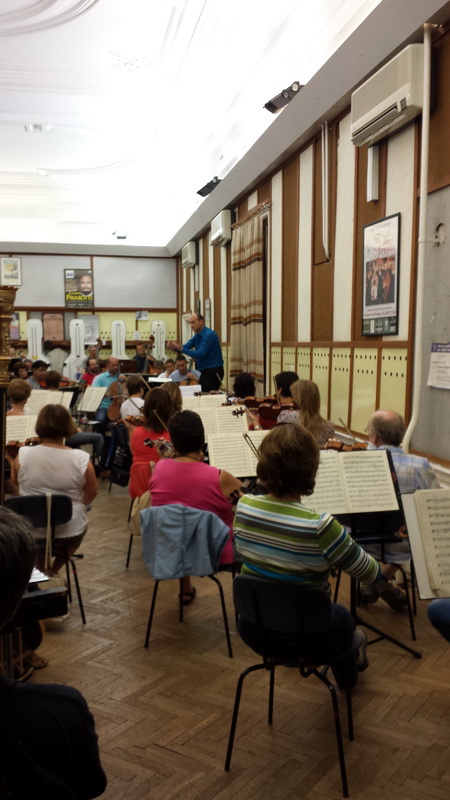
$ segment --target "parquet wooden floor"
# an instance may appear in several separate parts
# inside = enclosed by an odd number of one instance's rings
[[[109,781],[104,800],[141,799],[182,800],[331,800],[342,797],[331,706],[327,690],[316,679],[300,680],[295,670],[280,670],[276,680],[274,723],[268,727],[266,719],[267,675],[258,673],[247,678],[230,773],[223,771],[235,686],[240,671],[256,660],[235,632],[231,601],[231,575],[223,575],[235,657],[228,659],[216,587],[208,579],[196,580],[197,597],[180,625],[177,615],[177,582],[161,585],[149,650],[143,648],[152,584],[141,558],[140,539],[135,540],[129,571],[124,568],[128,536],[127,516],[129,503],[127,491],[114,486],[110,495],[104,483],[90,513],[90,529],[83,545],[84,560],[78,564],[88,623],[82,627],[76,602],[70,619],[61,629],[49,631],[39,652],[49,658],[49,667],[33,674],[32,681],[71,683],[83,692],[95,717],[104,767]],[[427,623],[425,603],[420,601],[417,622],[420,661],[385,641],[369,647],[370,667],[362,676],[354,694],[355,742],[344,741],[351,798],[369,800],[447,800],[450,794],[450,648]],[[364,612],[367,618],[410,644],[409,630],[404,613],[394,613],[381,602]],[[345,602],[348,589],[344,584],[340,602]]]

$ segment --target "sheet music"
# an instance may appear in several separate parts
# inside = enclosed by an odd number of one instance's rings
[[[220,432],[218,427],[218,423],[216,413],[216,409],[212,408],[206,408],[199,407],[190,410],[195,410],[201,418],[203,423],[205,433],[205,437],[207,438],[212,435]]]
[[[437,597],[450,597],[450,490],[423,490],[416,492],[414,496],[417,513],[431,588]]]
[[[200,398],[199,396],[194,396],[193,393],[189,395],[183,394],[182,401],[182,406],[183,410],[190,410],[195,411],[198,413],[201,407]],[[181,387],[181,389],[186,388],[192,388],[190,387]]]
[[[208,437],[208,445],[210,464],[219,468],[227,470],[237,477],[254,477],[256,474],[257,458],[245,440],[242,432],[239,433],[217,434]],[[263,430],[247,432],[257,449],[268,431]]]
[[[373,450],[369,451],[359,451],[336,454],[341,458],[350,512],[355,513],[395,510],[399,508],[387,455],[385,450]]]
[[[402,502],[408,534],[408,537],[414,562],[415,573],[419,595],[421,599],[431,599],[436,597],[436,593],[432,589],[429,578],[426,556],[419,523],[415,501],[416,494],[408,494],[402,495]]]
[[[6,416],[6,442],[24,442],[29,438],[35,436],[35,425],[37,417],[36,415],[26,415],[22,416]]]
[[[330,450],[321,451],[319,470],[316,477],[316,485],[313,495],[301,499],[304,505],[317,511],[325,511],[331,514],[354,513],[363,513],[379,511],[398,510],[398,505],[386,450],[360,451],[341,453]]]
[[[81,399],[78,410],[85,412],[96,412],[107,390],[107,387],[100,387],[88,386],[85,391]]]
[[[201,407],[205,408],[214,407],[219,407],[223,405],[226,401],[226,394],[205,394],[200,396],[200,401]],[[199,388],[197,386],[197,391]]]
[[[340,468],[340,453],[330,450],[324,450],[320,452],[320,463],[316,478],[316,482],[314,493],[308,497],[302,497],[302,502],[306,507],[319,512],[326,512],[333,514],[346,513],[348,510],[348,503],[342,474]]]
[[[197,394],[201,391],[201,387],[197,384],[186,386],[179,386],[183,399],[183,407],[184,405],[185,398],[190,398]],[[195,398],[198,399],[200,398]]]
[[[238,415],[232,413],[237,411],[239,406],[222,406],[214,410],[216,416],[219,433],[234,433],[239,431],[246,432],[248,429],[248,419],[246,414]]]

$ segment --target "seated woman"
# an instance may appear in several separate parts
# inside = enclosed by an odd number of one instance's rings
[[[56,574],[65,563],[64,558],[58,554],[58,543],[66,547],[69,557],[74,554],[79,547],[87,529],[86,505],[90,504],[97,494],[98,487],[94,469],[89,459],[89,454],[81,450],[74,450],[65,445],[65,439],[73,433],[73,421],[67,409],[60,405],[46,405],[41,410],[36,421],[36,432],[40,439],[40,444],[33,447],[21,447],[13,465],[12,478],[14,493],[22,495],[47,493],[64,493],[71,497],[73,505],[72,519],[63,525],[57,526],[54,551],[55,556],[50,570],[50,574]],[[40,529],[37,533],[38,546],[43,544],[42,551],[38,553],[37,568],[44,569],[45,531]]]
[[[233,393],[237,402],[246,398],[255,396],[255,379],[249,372],[241,372],[236,375],[233,385]]]
[[[21,378],[19,379],[27,380],[29,376],[29,372],[27,364],[23,362],[17,362],[14,366],[13,371],[14,377]]]
[[[7,394],[10,406],[6,416],[21,416],[25,415],[25,406],[31,394],[31,387],[27,380],[16,378],[11,380],[7,389]]]
[[[378,563],[361,548],[338,522],[328,514],[309,510],[301,502],[301,497],[312,494],[319,462],[319,449],[312,435],[299,424],[281,424],[267,434],[260,445],[257,475],[268,493],[260,496],[245,495],[238,501],[234,528],[237,551],[243,562],[242,572],[270,579],[300,583],[307,589],[318,589],[330,594],[329,576],[332,566],[341,569],[360,582],[370,583],[381,573]],[[344,687],[347,673],[353,685],[357,679],[355,651],[340,663],[339,658],[354,642],[354,623],[350,612],[341,605],[332,604],[332,621],[330,630],[317,641],[308,641],[304,655],[319,659],[323,657],[323,663],[330,663],[339,685]],[[357,645],[361,648],[359,670],[364,669],[368,664],[365,653],[367,643],[364,634],[357,631]]]
[[[176,413],[182,410],[183,400],[180,388],[178,383],[172,381],[168,381],[161,386],[161,389],[166,392],[169,396],[171,400],[172,406],[172,411],[171,416]]]
[[[126,381],[126,386],[128,397],[122,404],[120,408],[120,414],[122,419],[129,417],[133,417],[135,418],[140,416],[144,403],[144,399],[145,385],[142,379],[139,375],[129,375]]]
[[[203,424],[199,415],[194,412],[186,410],[175,414],[169,422],[169,431],[175,454],[173,458],[160,460],[156,466],[149,483],[152,507],[170,504],[180,504],[190,507],[215,513],[230,529],[230,537],[222,552],[220,564],[232,564],[234,560],[232,541],[232,530],[234,516],[232,502],[234,492],[241,493],[241,482],[230,473],[208,465],[204,461],[203,447],[205,440]],[[188,606],[194,598],[197,591],[192,587],[190,577],[185,577],[183,585],[183,603]]]
[[[101,433],[82,431],[73,421],[73,434],[67,437],[65,441],[66,446],[72,448],[77,449],[84,445],[92,446],[95,455],[100,463],[102,451],[104,446],[104,437]],[[46,373],[44,379],[47,391],[59,391],[62,374],[55,370],[51,370]]]
[[[159,387],[147,392],[142,410],[143,420],[143,425],[134,428],[131,438],[130,447],[133,458],[133,463],[143,462],[147,463],[151,461],[156,463],[161,457],[159,449],[153,445],[145,445],[146,440],[162,440],[170,441],[168,426],[169,420],[172,414],[172,405],[169,395]]]
[[[298,421],[312,434],[319,447],[323,447],[328,440],[334,436],[334,431],[335,427],[333,422],[324,419],[320,414],[321,397],[317,384],[312,381],[303,379],[295,382],[290,386],[292,398],[298,410],[282,411],[278,418],[278,422],[289,421],[294,421],[294,415],[298,416]]]

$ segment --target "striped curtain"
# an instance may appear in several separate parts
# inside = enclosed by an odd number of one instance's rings
[[[261,210],[247,219],[233,226],[232,245],[231,306],[231,324],[229,369],[230,377],[234,377],[238,372],[243,371],[251,373],[257,381],[263,382],[264,378],[263,315],[263,236]]]

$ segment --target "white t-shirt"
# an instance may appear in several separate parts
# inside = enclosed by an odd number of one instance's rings
[[[129,398],[123,402],[120,408],[121,417],[124,418],[127,416],[131,416],[135,417],[139,415],[140,410],[144,404],[144,398],[140,397],[132,397],[134,398]]]
[[[18,482],[20,495],[39,494],[48,492],[68,494],[71,498],[73,505],[72,519],[63,525],[57,526],[55,534],[57,539],[77,536],[85,532],[88,523],[85,505],[82,501],[85,481],[85,475],[89,461],[89,454],[82,450],[68,448],[62,449],[39,445],[31,447],[21,447],[18,454],[19,462]],[[45,529],[37,529],[39,538],[45,537]]]

